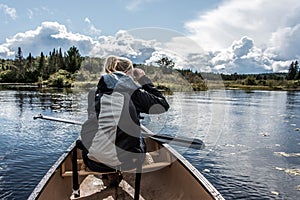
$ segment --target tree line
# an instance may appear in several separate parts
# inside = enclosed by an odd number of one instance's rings
[[[249,74],[240,74],[236,73],[230,74],[220,74],[212,72],[201,72],[193,71],[190,69],[185,69],[177,70],[186,80],[192,84],[194,90],[203,90],[207,89],[206,81],[210,81],[221,82],[225,87],[234,88],[248,88],[251,86],[250,88],[263,89],[275,89],[280,90],[284,89],[293,90],[300,90],[300,71],[298,61],[293,61],[290,65],[289,69],[287,73],[271,73]]]
[[[80,54],[78,49],[73,45],[67,52],[63,53],[61,49],[54,49],[47,55],[45,55],[42,51],[40,55],[41,56],[33,57],[31,53],[25,58],[22,51],[21,47],[19,47],[14,59],[1,59],[0,76],[0,82],[11,83],[32,83],[41,82],[50,78],[50,76],[58,72],[71,75],[75,73],[79,69],[84,58]]]
[[[74,45],[67,50],[68,51],[63,53],[61,49],[55,49],[55,48],[46,55],[42,52],[39,56],[33,57],[30,52],[25,59],[21,47],[19,47],[14,59],[0,59],[0,82],[5,83],[37,83],[60,87],[72,86],[76,76],[77,81],[93,81],[98,79],[100,74],[103,70],[104,58],[98,58],[82,57],[78,49]],[[252,74],[219,74],[211,72],[200,72],[189,69],[174,69],[175,63],[171,58],[163,57],[156,62],[158,67],[152,66],[148,66],[141,64],[134,64],[134,66],[146,70],[148,74],[157,74],[152,78],[155,80],[160,78],[163,74],[165,78],[168,76],[175,77],[176,76],[171,74],[176,71],[185,79],[192,84],[195,90],[202,90],[208,87],[205,86],[207,80],[214,81],[221,81],[234,83],[242,85],[252,85],[271,86],[284,85],[288,87],[299,87],[300,83],[300,71],[298,61],[293,61],[289,67],[288,73],[274,73]]]

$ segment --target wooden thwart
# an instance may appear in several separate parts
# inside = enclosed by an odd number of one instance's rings
[[[81,176],[96,175],[111,174],[115,173],[118,171],[112,172],[97,172],[89,170],[87,167],[85,167],[83,162],[81,158],[77,161],[81,166],[78,171],[78,175]],[[142,166],[142,172],[147,172],[152,171],[169,166],[172,164],[169,162],[156,162],[154,163],[153,163],[145,165]],[[63,163],[61,170],[62,168],[62,176],[65,177],[69,177],[73,175],[72,171],[70,170],[65,170],[65,167]],[[123,172],[131,173],[135,173],[136,170],[134,169],[132,170],[127,170]]]

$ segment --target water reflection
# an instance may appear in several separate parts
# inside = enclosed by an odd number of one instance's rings
[[[286,92],[287,96],[286,94],[288,104],[292,104],[297,105],[294,103],[299,102],[299,92],[295,91],[288,91]]]
[[[77,103],[79,100],[77,95],[79,91],[74,92],[74,90],[68,89],[46,89],[31,87],[27,87],[15,86],[13,87],[5,86],[0,87],[1,95],[0,99],[14,98],[11,102],[15,102],[19,110],[21,116],[25,108],[33,109],[38,108],[44,110],[51,110],[55,112],[75,112],[80,110]],[[81,89],[80,93],[87,93],[87,91]],[[9,97],[11,93],[13,93],[13,97]]]
[[[299,135],[300,97],[299,92],[285,92],[257,91],[247,92],[239,90],[227,91],[219,91],[215,90],[195,93],[175,93],[167,97],[171,106],[169,113],[157,116],[145,116],[144,123],[152,130],[161,134],[177,135],[199,138],[205,142],[206,148],[198,151],[191,149],[176,147],[198,170],[204,174],[223,195],[227,199],[298,199],[300,195],[297,187],[300,180],[298,170],[300,165],[299,154],[300,139]],[[25,199],[40,179],[61,154],[78,136],[80,130],[78,126],[32,119],[33,116],[40,113],[51,116],[82,121],[86,120],[87,92],[35,90],[31,88],[19,90],[0,90],[0,101],[2,107],[0,113],[0,174],[0,199]]]
[[[1,110],[0,113],[0,143],[1,147],[0,152],[0,199],[25,199],[30,193],[38,182],[65,149],[78,137],[79,127],[52,123],[43,121],[33,120],[33,116],[40,113],[52,116],[56,115],[62,117],[74,118],[79,117],[82,109],[81,104],[80,95],[67,90],[44,90],[32,88],[19,88],[18,90],[9,88],[1,88],[0,93]]]

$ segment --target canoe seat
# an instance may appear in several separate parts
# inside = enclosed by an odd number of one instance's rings
[[[152,163],[147,165],[143,165],[142,168],[142,172],[149,172],[153,171],[158,170],[165,167],[169,166],[172,164],[169,162],[154,162],[156,163]],[[134,170],[125,171],[125,172],[129,172],[131,173],[136,171],[136,169],[132,169]]]
[[[78,173],[79,176],[83,176],[94,175],[99,175],[108,174],[117,173],[115,172],[98,172],[87,170],[79,170]],[[62,174],[63,177],[68,177],[72,176],[73,172],[72,174],[72,171],[66,171],[63,173]]]
[[[79,156],[77,156],[79,152],[80,154],[80,150],[82,150],[82,144],[81,140],[77,140],[75,148],[73,149],[72,156],[72,164],[71,171],[69,167],[62,165],[61,170],[61,175],[64,177],[70,176],[72,177],[73,189],[72,197],[76,198],[81,196],[80,195],[80,189],[79,176],[97,175],[101,175],[115,173],[121,173],[120,171],[108,172],[110,173],[104,172],[104,173],[92,171],[87,168],[82,159],[83,158]],[[139,194],[141,178],[142,173],[140,172],[146,172],[155,171],[165,167],[170,166],[172,162],[171,161],[170,156],[167,156],[167,160],[166,158],[162,163],[160,158],[158,161],[151,156],[159,157],[159,154],[150,152],[147,152],[145,158],[144,163],[137,164],[137,169],[126,171],[121,171],[124,172],[131,173],[135,173],[134,200],[140,199],[139,198]],[[68,170],[65,169],[68,168]]]
[[[81,176],[96,175],[100,175],[116,173],[117,172],[97,172],[89,170],[84,164],[82,159],[77,160],[77,162],[80,166],[79,170],[78,171],[78,175]],[[149,172],[153,171],[158,170],[165,167],[169,166],[172,164],[169,162],[155,162],[150,164],[144,165],[142,167],[142,171],[145,172]],[[62,170],[62,176],[65,177],[69,177],[73,174],[71,170]],[[131,170],[129,170],[123,172],[132,173],[133,173],[137,170],[135,169]]]

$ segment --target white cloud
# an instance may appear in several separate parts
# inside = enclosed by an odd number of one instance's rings
[[[97,42],[90,53],[90,55],[99,57],[106,56],[111,54],[115,54],[121,56],[125,56],[130,58],[135,62],[141,63],[145,61],[145,59],[149,58],[149,57],[154,50],[155,42],[153,41],[146,40],[135,38],[127,31],[123,30],[119,30],[115,35],[116,36],[102,36],[98,38]]]
[[[111,54],[128,57],[136,63],[152,63],[164,56],[171,58],[176,64],[176,68],[190,68],[198,71],[232,73],[253,73],[277,71],[286,71],[293,59],[282,59],[277,55],[285,56],[275,52],[280,52],[284,49],[291,50],[288,52],[299,54],[297,47],[299,43],[292,38],[298,38],[299,26],[288,29],[280,29],[272,36],[268,48],[258,47],[253,38],[246,36],[233,40],[231,44],[226,48],[216,51],[206,51],[201,48],[198,43],[186,36],[174,31],[168,29],[146,28],[128,31],[121,30],[112,36],[106,36],[102,35],[97,38],[77,33],[73,33],[67,30],[66,26],[62,25],[57,22],[44,22],[35,29],[19,33],[7,39],[6,42],[0,45],[0,56],[7,57],[14,56],[18,48],[21,47],[25,57],[31,52],[33,56],[40,55],[40,52],[48,53],[54,48],[60,48],[64,51],[68,50],[71,46],[76,46],[82,55],[87,56],[91,56],[104,57]],[[296,44],[296,46],[285,47],[285,43]],[[86,23],[91,23],[90,18],[85,18]],[[283,41],[283,37],[286,42],[280,43],[278,41]]]
[[[73,33],[67,30],[66,26],[62,25],[57,22],[44,22],[34,30],[30,30],[25,32],[21,32],[11,37],[6,39],[6,42],[0,45],[0,56],[5,57],[13,57],[18,48],[21,47],[24,56],[28,55],[30,51],[33,56],[40,55],[40,51],[46,53],[50,51],[54,48],[60,48],[64,51],[68,50],[73,45],[77,47],[82,55],[87,56],[92,56],[103,57],[110,54],[114,54],[131,58],[136,62],[143,62],[151,56],[151,54],[154,50],[155,42],[141,39],[137,39],[132,36],[126,31],[119,31],[113,36],[101,36],[97,38],[92,38],[92,37],[77,33]]]
[[[99,36],[100,35],[102,31],[99,29],[98,30],[87,16],[84,20],[89,26],[89,29],[84,31],[86,32],[84,33],[95,36]]]
[[[138,7],[142,2],[142,0],[131,0],[127,6],[126,5],[126,9],[131,11],[137,9]]]
[[[286,23],[291,22],[291,19],[294,19],[294,23],[299,23],[299,18],[295,19],[296,14],[290,14],[298,12],[300,4],[300,1],[296,0],[276,0],[278,1],[262,0],[244,1],[236,0],[230,0],[225,2],[217,8],[199,15],[197,19],[190,21],[185,24],[186,29],[191,33],[191,37],[196,41],[206,50],[217,50],[228,47],[232,42],[246,35],[249,37],[254,39],[256,44],[259,46],[267,43],[270,38],[271,34],[280,28],[286,26]]]
[[[280,59],[299,59],[300,57],[300,47],[299,49],[300,43],[300,23],[292,27],[288,27],[280,28],[275,32],[272,35],[270,41],[270,46],[268,50],[269,52],[273,53],[275,58]]]
[[[262,49],[255,46],[253,39],[245,36],[241,38],[241,39],[237,41],[233,41],[232,45],[229,48],[214,52],[211,55],[210,65],[213,70],[226,73],[251,73],[274,72],[282,72],[287,70],[292,60],[278,61],[274,59],[274,55],[267,52]]]
[[[53,10],[45,6],[40,6],[42,7],[31,7],[26,9],[27,11],[26,10],[26,14],[28,18],[28,19],[32,20],[33,19],[43,18],[46,16],[44,15],[53,16],[57,15],[57,10]]]
[[[146,64],[153,64],[158,60],[163,57],[167,57],[171,59],[175,62],[175,68],[187,68],[204,71],[207,71],[207,65],[201,65],[199,64],[207,63],[208,59],[208,55],[203,50],[196,42],[187,37],[176,32],[170,33],[171,31],[167,29],[158,29],[159,33],[164,37],[163,35],[169,35],[170,37],[165,41],[156,43],[155,50],[152,54],[150,58],[146,60]]]
[[[34,15],[34,13],[31,9],[27,9],[27,14],[29,19],[33,19]]]
[[[15,8],[12,8],[4,4],[0,4],[0,10],[4,10],[2,11],[12,19],[15,20],[17,17],[17,13]]]
[[[275,61],[272,63],[272,67],[273,71],[278,72],[287,72],[287,66],[291,66],[290,65],[292,61]]]
[[[126,9],[130,11],[134,11],[139,9],[144,3],[150,3],[154,1],[157,1],[155,0],[129,0],[131,1],[126,1],[127,5],[126,4]]]
[[[90,19],[87,17],[86,17],[84,21],[88,23],[91,23]]]
[[[23,33],[19,33],[9,38],[7,38],[5,43],[0,46],[0,54],[4,57],[10,56],[14,55],[18,47],[21,47],[25,55],[30,52],[34,55],[39,55],[42,50],[45,54],[46,53],[54,48],[61,48],[65,50],[69,49],[73,45],[79,47],[84,54],[88,53],[91,49],[93,45],[93,41],[90,37],[83,35],[79,34],[75,34],[67,31],[66,27],[56,22],[44,22],[34,30],[30,30]]]
[[[243,37],[242,39],[238,41],[234,41],[231,47],[233,52],[236,57],[240,58],[240,57],[248,55],[248,54],[253,47],[253,40],[246,37]]]
[[[13,56],[14,54],[14,52],[11,52],[9,48],[8,49],[7,45],[1,45],[0,48],[0,54],[1,56],[1,52],[5,52],[8,56]]]
[[[278,1],[262,0],[245,1],[235,0],[229,0],[224,2],[219,7],[201,14],[195,19],[188,22],[185,25],[190,37],[200,45],[204,50],[209,52],[210,58],[209,65],[212,70],[234,73],[234,72],[243,73],[247,73],[287,71],[290,64],[293,60],[300,58],[300,49],[298,48],[300,44],[300,1],[296,0],[276,0]]]

